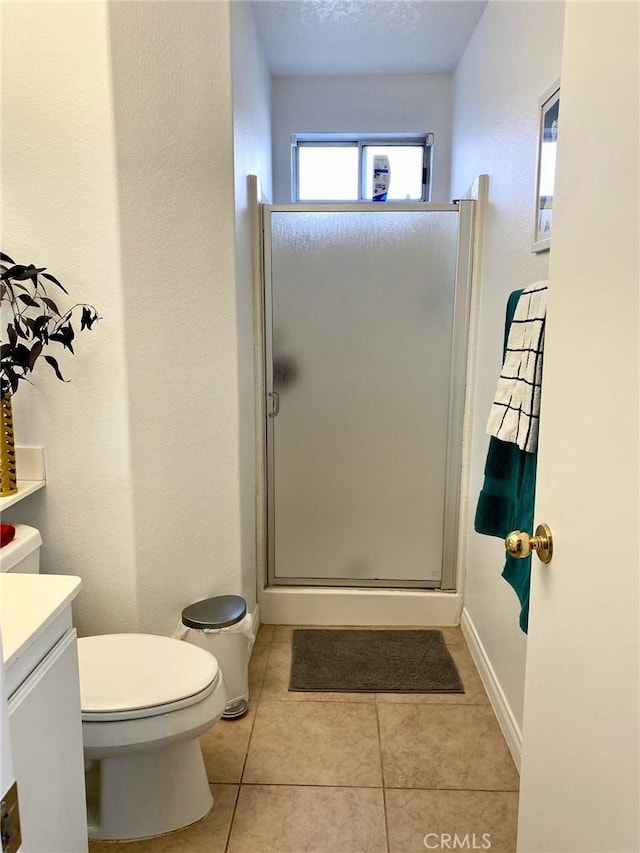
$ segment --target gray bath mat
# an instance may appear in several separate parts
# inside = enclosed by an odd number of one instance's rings
[[[436,693],[465,693],[455,664],[446,646],[441,632],[436,630],[349,630],[295,629],[293,633],[290,691]]]

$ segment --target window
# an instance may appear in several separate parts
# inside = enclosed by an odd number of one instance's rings
[[[433,134],[357,137],[340,134],[325,134],[319,135],[299,134],[292,136],[292,197],[294,201],[366,201],[372,199],[373,177],[373,159],[375,155],[386,155],[389,159],[391,177],[387,199],[391,201],[427,201],[430,197],[431,157]]]

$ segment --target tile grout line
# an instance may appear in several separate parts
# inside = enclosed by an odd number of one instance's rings
[[[387,853],[390,853],[391,848],[390,843],[387,809],[386,792],[385,787],[384,766],[382,744],[379,711],[379,707],[376,701],[375,707],[379,753],[381,773],[383,806],[383,815],[385,831],[385,836],[387,849]]]
[[[259,686],[259,691],[258,698],[255,703],[258,704],[260,700],[262,695],[262,691],[264,684],[265,677],[271,654],[272,647],[272,643],[270,642],[266,650],[266,660],[263,669],[262,675]],[[250,659],[249,666],[250,666],[251,661]]]
[[[317,788],[365,790],[382,790],[383,786],[377,785],[362,785],[306,783],[259,782],[243,782],[242,785],[246,787],[270,787],[293,788]],[[452,792],[518,794],[518,789],[498,788],[439,787],[432,787],[421,785],[416,786],[398,785],[385,785],[384,790],[426,791],[443,792]],[[239,783],[211,783],[216,784],[230,785]]]
[[[490,703],[481,699],[477,701],[458,702],[454,701],[447,702],[441,701],[421,701],[417,700],[397,701],[380,701],[376,702],[376,707],[389,707],[402,706],[423,707],[425,706],[438,708],[445,707],[485,707]]]
[[[286,704],[294,707],[307,704],[321,704],[338,707],[343,706],[351,707],[360,705],[371,707],[377,704],[373,701],[332,700],[328,699],[305,699],[275,698],[267,698],[262,701],[268,704]],[[425,704],[427,703],[380,703],[383,704]]]
[[[387,790],[423,791],[446,792],[481,793],[510,794],[519,794],[519,789],[495,788],[479,788],[457,787],[438,787],[416,786],[407,787],[406,785],[402,786],[391,785],[386,787]]]
[[[240,795],[241,786],[242,785],[238,784],[233,808],[226,839],[225,843],[224,852],[225,853],[228,851],[230,842],[236,813],[239,799]]]
[[[228,831],[225,847],[225,853],[228,851],[243,783],[243,778],[256,719],[261,698],[264,681],[273,643],[273,634],[271,639],[268,643],[268,647],[266,656],[266,660],[260,683],[260,691],[256,703],[256,707],[250,731],[241,771],[235,800]]]
[[[340,783],[333,783],[329,784],[317,783],[281,782],[243,782],[242,785],[246,787],[270,787],[293,788],[307,788],[363,790],[382,790],[382,785],[369,785],[361,784],[357,785]],[[225,785],[231,783],[221,783]]]
[[[421,701],[413,699],[395,701],[387,700],[367,700],[315,699],[310,694],[309,698],[299,699],[277,697],[268,697],[260,700],[266,703],[284,703],[294,705],[310,703],[338,706],[344,705],[351,706],[363,705],[367,706],[386,707],[403,706],[422,707],[426,706],[435,708],[452,707],[485,707],[490,704],[486,699],[480,698],[476,701]],[[435,694],[415,694],[419,695],[437,695]],[[389,692],[381,695],[389,696]]]

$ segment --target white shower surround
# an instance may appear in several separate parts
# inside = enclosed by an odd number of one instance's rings
[[[470,287],[469,343],[467,350],[465,406],[462,431],[463,435],[461,459],[460,498],[455,591],[392,589],[387,588],[287,587],[268,586],[265,533],[259,539],[257,571],[258,581],[259,619],[266,624],[381,626],[409,626],[413,627],[454,626],[460,624],[465,576],[466,522],[468,512],[472,422],[470,403],[470,387],[475,365],[472,347],[475,341],[479,303],[478,291],[487,190],[487,176],[480,175],[463,196],[476,202],[473,233],[473,263]],[[266,472],[265,447],[259,438],[258,471],[259,490],[257,515],[260,522],[259,530],[266,529]],[[260,198],[255,180],[253,186],[254,221],[258,222],[260,215],[258,208]],[[257,388],[258,399],[263,399],[266,390],[260,381]],[[261,279],[256,269],[255,288],[262,289]],[[257,247],[259,235],[257,230],[253,235]],[[255,375],[263,377],[264,371],[258,370]],[[265,333],[261,326],[260,337]]]

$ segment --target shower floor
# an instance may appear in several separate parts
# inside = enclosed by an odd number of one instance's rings
[[[250,665],[250,710],[242,720],[221,721],[200,739],[215,802],[211,814],[198,824],[162,838],[117,844],[117,853],[364,853],[409,853],[415,851],[452,849],[456,833],[460,843],[467,834],[466,849],[486,849],[490,840],[492,853],[516,851],[518,775],[459,627],[441,629],[464,684],[465,694],[288,693],[292,626],[261,626]],[[114,853],[116,845],[93,841],[89,853]]]

